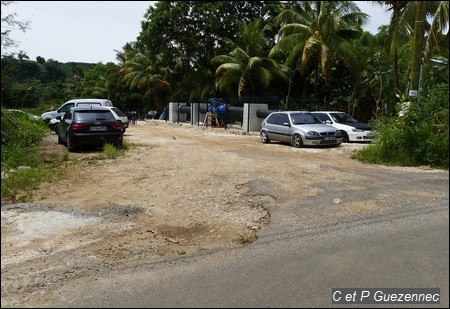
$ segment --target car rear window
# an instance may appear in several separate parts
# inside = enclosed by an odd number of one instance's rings
[[[77,111],[74,116],[74,120],[77,121],[87,121],[106,120],[115,120],[115,118],[111,112],[107,110],[103,111],[100,111],[88,110],[86,111]]]

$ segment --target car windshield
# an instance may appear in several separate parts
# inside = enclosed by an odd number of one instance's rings
[[[290,115],[292,123],[295,125],[302,124],[318,124],[322,123],[317,117],[310,113],[293,113]]]
[[[357,122],[356,120],[349,115],[345,113],[332,113],[330,114],[334,121],[338,123],[352,123]]]
[[[74,116],[74,120],[77,121],[87,121],[106,120],[115,120],[115,119],[113,115],[110,111],[104,110],[106,111],[97,111],[88,110],[84,111],[77,111]]]
[[[126,115],[121,111],[117,108],[112,108],[113,111],[120,117],[126,117]]]

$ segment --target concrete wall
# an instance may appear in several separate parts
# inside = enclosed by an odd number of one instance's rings
[[[176,122],[185,122],[186,120],[186,114],[182,113],[181,114],[178,110],[180,106],[182,106],[186,105],[186,103],[178,102],[170,102],[169,105],[169,122],[175,123]]]
[[[259,109],[268,109],[268,104],[258,104],[254,103],[250,104],[248,103],[244,103],[243,112],[243,130],[247,132],[255,131],[259,131],[261,124],[264,119],[258,118],[256,115],[256,111]]]
[[[204,121],[206,113],[200,113],[199,110],[207,110],[208,106],[208,103],[191,103],[191,124],[194,125],[202,125]]]

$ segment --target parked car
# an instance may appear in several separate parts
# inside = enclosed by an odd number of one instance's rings
[[[55,118],[59,116],[63,117],[66,111],[73,107],[90,106],[114,106],[110,100],[106,99],[78,98],[80,99],[73,99],[66,102],[60,106],[57,110],[45,112],[46,113],[41,114],[41,118],[48,124],[50,120]]]
[[[130,121],[125,113],[124,113],[116,107],[108,107],[112,112],[117,121],[118,120],[119,120],[122,126],[122,130],[124,134],[126,130],[129,126]]]
[[[73,151],[76,147],[87,146],[104,146],[104,144],[109,143],[121,148],[123,144],[123,131],[121,123],[116,119],[110,108],[102,106],[92,107],[74,107],[67,111],[62,118],[58,116],[60,121],[57,126],[58,144],[66,144],[69,151]]]
[[[322,123],[318,118],[308,111],[277,111],[269,114],[262,122],[260,130],[260,138],[262,143],[268,143],[273,140],[281,142],[288,143],[297,148],[305,146],[339,146],[342,142],[342,134],[339,130],[329,125]]]
[[[49,120],[47,124],[48,128],[56,133],[57,133],[56,128],[57,130],[57,126],[60,121],[61,120],[57,118],[53,118]]]
[[[162,114],[158,111],[152,110],[154,111],[150,111],[145,115],[145,119],[159,119],[160,115]]]
[[[120,121],[122,128],[123,133],[125,133],[126,129],[129,127],[129,123],[130,121],[125,114],[116,107],[113,107],[107,106],[112,112],[116,120]],[[60,121],[60,119],[58,118],[54,118],[49,121],[47,125],[49,128],[57,134],[57,129],[58,129],[57,125]]]
[[[336,128],[340,130],[343,136],[343,142],[372,142],[374,137],[373,128],[369,124],[361,123],[346,113],[338,111],[313,111],[312,113],[320,119],[324,123],[329,124]]]
[[[21,116],[25,116],[29,118],[31,120],[40,120],[40,117],[35,115],[33,115],[18,109],[5,109],[7,112],[13,114]]]

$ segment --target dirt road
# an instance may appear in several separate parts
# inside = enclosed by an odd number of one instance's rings
[[[200,251],[242,245],[257,238],[259,232],[273,221],[294,220],[298,222],[309,222],[316,218],[345,217],[360,213],[381,211],[394,206],[386,195],[386,201],[360,188],[377,184],[368,176],[354,180],[355,170],[363,168],[372,172],[389,167],[365,165],[350,158],[352,152],[364,146],[360,144],[343,144],[337,148],[314,149],[310,148],[299,149],[276,143],[262,144],[257,133],[244,133],[239,129],[204,128],[185,124],[180,125],[157,121],[140,122],[128,128],[124,140],[131,146],[125,156],[112,160],[96,160],[97,152],[78,152],[69,154],[70,170],[67,178],[59,182],[43,185],[35,194],[35,202],[19,204],[1,204],[2,250],[1,301],[2,307],[38,306],[47,302],[56,288],[77,278],[150,263]],[[305,204],[295,216],[289,216],[289,201],[310,196],[312,201],[325,190],[322,185],[358,191],[358,200],[346,201],[337,193],[324,202]],[[43,148],[47,154],[67,152],[65,147],[57,144],[56,135],[51,135]],[[435,172],[418,168],[392,168],[413,173]]]

